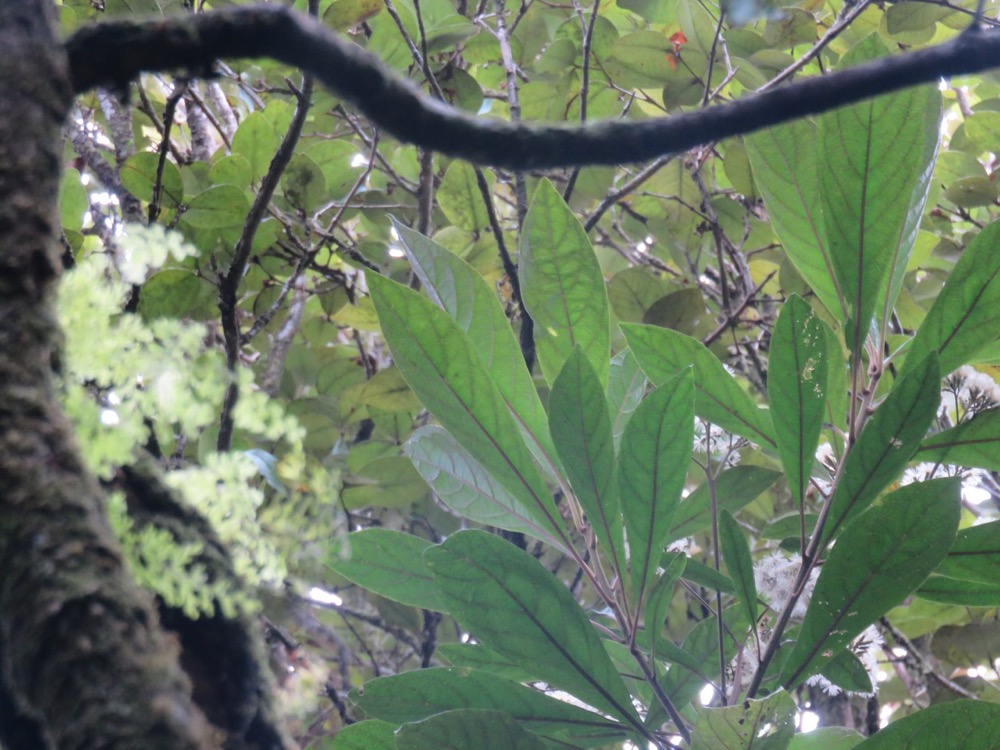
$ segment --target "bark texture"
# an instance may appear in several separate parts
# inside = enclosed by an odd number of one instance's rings
[[[0,0],[0,211],[0,740],[7,750],[35,750],[91,748],[202,750],[223,744],[191,698],[191,682],[180,668],[178,638],[164,633],[150,597],[131,582],[105,519],[102,490],[81,464],[69,426],[57,405],[53,374],[58,361],[59,336],[52,307],[52,287],[60,271],[56,199],[62,167],[61,127],[69,109],[72,93],[65,52],[55,38],[51,4],[45,0]]]

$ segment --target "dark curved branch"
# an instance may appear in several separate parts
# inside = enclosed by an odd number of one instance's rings
[[[1000,66],[1000,34],[971,29],[951,41],[931,48],[886,58],[824,76],[810,78],[727,104],[681,115],[638,122],[605,121],[582,126],[516,124],[467,115],[422,94],[414,85],[391,72],[372,54],[341,38],[320,23],[277,6],[230,9],[167,20],[104,23],[79,30],[67,42],[74,89],[79,93],[102,84],[123,87],[140,72],[186,68],[195,73],[207,73],[216,58],[270,57],[312,73],[336,94],[350,102],[385,131],[406,142],[475,162],[515,169],[637,162],[822,112],[882,94],[952,76],[975,73]]]

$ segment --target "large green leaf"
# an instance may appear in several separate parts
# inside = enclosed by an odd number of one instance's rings
[[[931,575],[915,593],[921,598],[930,601],[967,607],[1000,607],[1000,583],[991,583],[954,578],[938,575]]]
[[[448,313],[476,345],[476,351],[515,419],[543,457],[552,463],[554,454],[549,435],[545,411],[509,322],[499,303],[496,292],[473,267],[450,251],[393,219],[393,224],[415,272],[432,300]]]
[[[385,597],[407,605],[444,612],[432,574],[422,559],[423,552],[431,546],[430,542],[410,534],[386,529],[372,528],[349,534],[343,551],[328,558],[328,564],[333,570],[359,586]]]
[[[519,268],[523,301],[535,324],[535,341],[542,372],[550,383],[555,379],[575,345],[582,348],[602,383],[606,383],[610,355],[609,307],[603,275],[585,230],[553,185],[546,179],[539,183],[526,217],[520,244]]]
[[[715,480],[715,492],[717,500],[717,507],[734,513],[754,500],[777,481],[783,475],[779,472],[761,467],[747,465],[738,466],[723,472]],[[706,482],[694,490],[688,497],[681,501],[674,520],[674,525],[667,538],[667,543],[689,536],[710,526],[712,521],[710,485]]]
[[[373,719],[359,722],[341,728],[337,733],[329,750],[397,750],[394,725],[383,721]]]
[[[595,713],[549,696],[513,681],[477,670],[439,668],[413,671],[373,680],[351,693],[351,698],[368,716],[396,723],[419,721],[437,713],[457,708],[498,710],[507,713],[531,732],[544,736],[554,734],[572,738],[575,743],[607,744],[624,740],[624,726]]]
[[[934,461],[942,463],[1000,471],[1000,409],[995,408],[978,414],[970,420],[928,437],[921,445],[917,455],[920,461]]]
[[[942,372],[947,373],[970,360],[985,347],[998,339],[1000,328],[1000,254],[996,251],[1000,240],[1000,222],[994,222],[981,231],[964,250],[913,339],[902,371],[910,371],[928,352],[937,351],[940,357]]]
[[[944,576],[996,585],[1000,582],[1000,521],[994,521],[964,529],[958,533],[954,542],[946,557],[934,572]]]
[[[821,727],[810,732],[797,734],[792,739],[786,750],[850,750],[858,745],[865,738],[855,730],[844,727]]]
[[[625,562],[621,512],[615,475],[615,456],[609,412],[603,389],[596,373],[581,349],[576,346],[553,384],[549,397],[549,417],[550,433],[575,495],[597,537],[610,557],[613,569],[619,578],[624,578]]]
[[[859,358],[874,314],[882,324],[887,320],[913,245],[918,222],[926,196],[931,167],[939,134],[940,96],[932,86],[908,89],[831,111],[819,118],[819,190],[828,248],[838,282],[849,310],[846,333],[848,348]],[[888,53],[878,34],[871,34],[842,59],[842,68]],[[893,293],[886,299],[886,287]]]
[[[924,708],[891,724],[855,746],[855,750],[940,750],[944,748],[952,748],[964,750],[994,750],[1000,746],[1000,705],[984,701],[960,700]]]
[[[774,750],[784,750],[795,732],[794,718],[797,708],[791,697],[785,691],[778,691],[761,700],[748,700],[738,704],[719,708],[696,707],[696,720],[691,743],[692,750]]]
[[[683,334],[668,329],[632,324],[621,324],[630,348],[653,384],[661,385],[686,367],[693,366],[695,382],[695,410],[697,415],[729,431],[747,438],[755,443],[773,446],[772,427],[768,413],[756,406],[748,394],[726,370],[718,358],[699,341]]]
[[[443,544],[426,550],[425,559],[433,572],[443,600],[457,621],[476,638],[516,664],[521,664],[554,687],[567,691],[594,707],[639,728],[641,724],[624,683],[612,663],[596,631],[568,589],[532,556],[496,536],[480,531],[462,531],[449,537]]]
[[[817,672],[877,618],[902,601],[921,584],[946,555],[954,539],[959,519],[961,481],[949,478],[908,485],[887,496],[880,504],[864,512],[844,529],[822,568],[796,643],[783,667],[781,681],[786,688],[796,685]]]
[[[525,730],[509,715],[500,711],[476,709],[457,709],[436,714],[422,721],[403,725],[396,733],[396,743],[398,750],[468,750],[473,747],[479,750],[545,750],[546,746],[539,737]]]
[[[420,294],[381,276],[369,274],[368,281],[384,334],[399,369],[422,402],[469,453],[479,463],[527,508],[531,509],[538,522],[558,537],[562,536],[558,512],[510,413],[476,353],[472,342],[449,316]]]
[[[758,603],[751,552],[745,536],[739,524],[728,510],[721,510],[719,514],[719,543],[723,559],[730,577],[736,585],[737,598],[748,622],[752,623],[757,621]]]
[[[629,543],[631,576],[635,610],[640,611],[643,597],[658,564],[673,522],[685,481],[693,443],[694,391],[692,372],[689,367],[647,396],[638,407],[626,427],[622,438],[619,471],[620,498]]]
[[[525,533],[559,547],[563,545],[562,541],[553,537],[549,526],[540,521],[534,509],[526,506],[495,479],[446,431],[433,424],[417,429],[404,446],[404,452],[411,460],[419,473],[432,489],[440,502],[455,513],[476,522],[512,531]]]
[[[869,420],[847,458],[840,480],[830,502],[831,508],[823,530],[824,539],[830,539],[852,518],[869,506],[877,496],[899,473],[916,452],[936,413],[940,397],[940,377],[936,355],[932,354],[913,372],[900,380]]]
[[[809,305],[797,295],[792,295],[786,302],[777,320],[771,340],[768,374],[768,396],[775,408],[771,412],[775,438],[789,488],[801,508],[803,503],[823,422],[827,382],[826,337],[825,326]]]
[[[763,197],[771,224],[792,263],[829,311],[842,321],[847,320],[847,306],[837,281],[827,241],[819,190],[819,157],[816,125],[806,120],[798,120],[749,135],[745,140],[757,187]]]

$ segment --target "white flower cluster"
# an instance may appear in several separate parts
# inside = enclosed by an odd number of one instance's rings
[[[758,593],[776,613],[783,611],[790,599],[802,562],[798,554],[786,555],[780,552],[771,552],[754,566],[754,576]],[[766,647],[771,635],[767,618],[762,618],[757,627],[757,637],[748,641],[730,667],[734,675],[744,688],[748,685],[759,664],[760,654]],[[870,625],[851,645],[851,649],[864,666],[871,680],[872,687],[871,692],[858,695],[872,695],[876,690],[877,657],[884,642],[878,630]],[[818,577],[818,570],[814,569],[795,604],[791,616],[793,620],[801,621],[804,617]],[[808,684],[821,686],[828,695],[837,695],[843,690],[821,675],[815,675],[808,680]]]
[[[802,559],[797,553],[787,556],[780,552],[771,552],[754,566],[755,583],[759,596],[776,612],[782,612],[791,597],[797,575],[802,564]],[[810,577],[796,603],[792,613],[792,619],[801,620],[804,616],[819,572],[815,568],[810,572]]]
[[[966,365],[957,369],[946,378],[938,417],[957,421],[964,416],[969,416],[1000,405],[1000,386],[993,377],[970,366]]]

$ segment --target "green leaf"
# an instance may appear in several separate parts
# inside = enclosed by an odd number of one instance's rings
[[[939,135],[940,95],[930,86],[907,89],[829,112],[819,118],[819,192],[828,246],[835,274],[848,306],[847,343],[854,356],[859,358],[874,314],[881,328],[887,322],[914,242],[929,183],[930,169]],[[841,63],[843,67],[887,54],[888,50],[874,33],[853,48]]]
[[[782,476],[780,472],[760,467],[746,465],[734,467],[720,474],[715,481],[715,491],[717,499],[717,507],[734,513],[753,501],[762,493],[773,485]],[[710,526],[712,521],[710,490],[709,485],[706,481],[681,502],[674,521],[674,525],[667,537],[667,543],[692,535]]]
[[[845,528],[822,568],[797,641],[783,668],[781,681],[786,688],[796,685],[818,671],[878,617],[899,603],[922,583],[945,556],[955,537],[960,511],[960,480],[950,478],[908,485],[887,496],[880,505],[870,508]]]
[[[563,549],[562,542],[553,537],[548,526],[540,523],[533,508],[528,507],[496,481],[447,431],[433,425],[418,428],[404,446],[404,451],[442,504],[458,515],[483,524],[516,532],[521,532]]]
[[[496,292],[473,267],[447,249],[394,220],[393,224],[413,269],[432,300],[448,313],[477,345],[476,351],[515,419],[535,446],[535,450],[551,464],[555,463],[555,453],[550,439],[546,414],[509,322],[499,303]]]
[[[672,330],[632,324],[622,324],[621,328],[633,353],[652,382],[659,386],[688,366],[693,366],[695,383],[695,410],[697,415],[727,430],[759,444],[774,445],[769,414],[755,405],[749,395],[725,369],[716,356],[699,341]]]
[[[809,305],[797,295],[791,295],[783,307],[772,335],[767,380],[769,400],[776,406],[771,414],[779,454],[793,498],[802,507],[823,422],[827,383],[826,336],[823,323]]]
[[[329,193],[323,173],[314,160],[305,154],[296,154],[283,172],[281,182],[286,199],[292,207],[307,212],[313,211],[329,200]]]
[[[644,594],[654,574],[671,528],[685,482],[693,444],[694,390],[692,373],[689,367],[647,396],[638,407],[625,429],[622,439],[619,472],[620,499],[629,543],[634,611],[640,611]]]
[[[872,676],[868,672],[865,666],[851,648],[845,648],[838,652],[836,656],[823,667],[821,674],[834,685],[845,691],[867,695],[872,694],[873,690]]]
[[[719,516],[719,545],[730,577],[736,585],[737,596],[748,622],[753,623],[757,621],[757,596],[751,552],[741,527],[729,511],[721,510]]]
[[[425,558],[433,573],[443,600],[459,624],[492,649],[534,673],[554,687],[565,690],[594,707],[639,728],[641,724],[624,683],[614,667],[597,633],[569,590],[533,557],[498,537],[479,531],[461,531],[451,536],[442,544],[427,550]]]
[[[334,750],[397,750],[395,734],[396,726],[387,722],[376,720],[365,720],[341,728],[337,733],[330,748]]]
[[[921,445],[917,455],[920,460],[1000,471],[1000,409],[995,408],[976,414],[973,418],[954,427],[928,437]]]
[[[785,691],[778,691],[761,700],[746,700],[739,704],[720,708],[696,707],[696,718],[691,745],[691,750],[784,750],[795,732],[794,718],[797,708],[791,697]]]
[[[465,161],[455,160],[448,168],[437,192],[436,197],[441,209],[452,224],[470,232],[477,232],[489,226],[487,209],[478,185],[474,167]]]
[[[908,372],[930,352],[939,352],[942,373],[948,373],[972,359],[987,346],[996,341],[1000,317],[1000,253],[995,252],[1000,239],[1000,222],[994,222],[982,230],[964,250],[913,339],[902,372]]]
[[[522,683],[533,682],[539,679],[530,669],[515,665],[508,659],[495,651],[480,643],[443,643],[437,648],[436,654],[442,657],[448,664],[458,667],[475,669]]]
[[[831,507],[823,532],[824,541],[832,538],[851,519],[866,508],[889,483],[894,480],[913,456],[936,414],[940,396],[940,377],[936,355],[932,354],[911,374],[899,380],[894,388],[868,421],[846,460],[840,481],[830,501]]]
[[[711,590],[716,590],[725,593],[735,593],[737,588],[728,576],[705,564],[695,559],[688,558],[681,576],[682,578]],[[661,566],[671,563],[673,557],[683,553],[671,552],[665,552],[661,559]]]
[[[835,274],[823,220],[819,182],[819,153],[817,147],[817,130],[814,124],[806,120],[798,120],[748,136],[745,141],[756,183],[764,200],[773,229],[795,267],[828,310],[843,322],[847,317],[846,304]]]
[[[946,557],[934,572],[940,575],[989,584],[997,584],[1000,580],[1000,521],[993,521],[959,531],[953,544]]]
[[[1000,705],[984,701],[958,700],[925,708],[894,722],[871,737],[854,746],[856,750],[937,750],[941,748],[960,748],[964,750],[993,750],[1000,745]]]
[[[250,165],[252,180],[259,180],[266,174],[280,140],[271,121],[263,111],[257,111],[250,114],[241,122],[232,140],[232,153],[243,156]]]
[[[787,750],[850,750],[858,745],[865,738],[855,730],[844,727],[822,727],[807,733],[796,734],[788,745]]]
[[[661,635],[664,622],[675,588],[678,579],[682,576],[687,560],[686,556],[677,553],[670,561],[652,584],[647,600],[643,619],[649,660],[655,667],[657,663],[657,647],[660,641],[664,640]]]
[[[336,572],[359,586],[389,599],[411,606],[444,612],[433,576],[423,560],[423,552],[432,546],[430,542],[410,534],[387,529],[371,528],[349,534],[342,551],[328,557],[327,564]]]
[[[373,680],[351,693],[351,699],[368,716],[399,724],[421,720],[438,713],[456,708],[497,710],[507,713],[528,730],[539,735],[563,735],[578,743],[607,744],[624,740],[625,729],[621,724],[508,679],[477,670],[438,668],[413,671]]]
[[[437,714],[423,721],[404,725],[397,731],[396,742],[398,750],[468,750],[474,748],[485,750],[545,750],[545,746],[540,738],[523,729],[511,716],[500,711],[475,709],[458,709]]]
[[[921,598],[930,601],[968,607],[995,607],[1000,606],[1000,583],[989,583],[952,578],[938,575],[931,575],[915,593]]]
[[[549,417],[550,433],[575,495],[598,539],[611,559],[613,569],[619,578],[624,578],[625,562],[622,520],[615,474],[615,455],[608,406],[598,376],[580,348],[575,346],[553,385],[549,397]]]
[[[120,172],[122,183],[127,190],[142,201],[151,201],[159,167],[159,154],[147,151],[143,151],[130,156],[122,166]],[[168,206],[178,206],[183,202],[184,194],[183,180],[179,167],[169,159],[164,162],[162,177],[160,183],[160,203]]]
[[[539,184],[526,217],[521,239],[519,265],[523,301],[535,324],[535,341],[542,372],[550,383],[555,379],[575,345],[581,347],[602,383],[606,383],[610,356],[609,307],[603,275],[590,242],[582,225],[550,182],[543,179]]]
[[[632,352],[626,349],[611,359],[609,372],[607,397],[612,423],[612,433],[617,449],[626,425],[634,412],[641,402],[646,390],[647,380]]]
[[[250,204],[245,192],[233,185],[220,185],[211,187],[192,198],[182,216],[182,221],[192,227],[199,229],[220,229],[240,227],[245,223]]]
[[[476,461],[532,512],[539,524],[551,531],[557,538],[562,537],[558,511],[502,398],[475,352],[472,342],[451,318],[428,300],[412,290],[378,275],[369,274],[367,279],[383,331],[397,365],[420,400]]]

